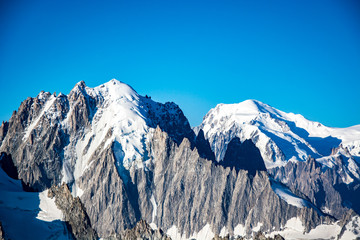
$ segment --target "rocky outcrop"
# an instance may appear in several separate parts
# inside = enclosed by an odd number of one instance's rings
[[[48,197],[53,198],[55,197],[55,202],[58,208],[63,212],[65,220],[70,232],[72,233],[75,239],[87,239],[94,240],[98,239],[96,232],[92,228],[89,219],[87,215],[86,210],[78,197],[74,198],[71,194],[70,190],[66,184],[62,184],[60,187],[54,186],[48,190]]]
[[[180,144],[184,138],[188,138],[193,142],[195,139],[195,133],[193,132],[187,119],[178,105],[173,102],[167,102],[164,104],[158,103],[154,103],[152,100],[142,97],[143,102],[148,109],[147,114],[147,123],[150,127],[155,128],[158,126],[163,131],[167,132],[172,139],[177,143]]]
[[[230,236],[228,235],[224,237],[220,237],[219,235],[215,235],[212,239],[213,240],[229,240],[230,238]],[[238,239],[240,240],[240,238],[236,238],[235,240],[239,240]]]
[[[18,173],[17,169],[14,165],[13,161],[11,157],[12,156],[7,154],[3,152],[1,153],[0,154],[0,166],[8,176],[14,179],[18,179]]]
[[[88,127],[96,111],[96,100],[92,97],[86,92],[86,86],[84,81],[80,81],[71,91],[68,97],[69,105],[71,109],[68,117],[69,125],[69,130],[72,132],[77,132],[81,131],[84,127]],[[101,99],[98,100],[101,101]]]
[[[8,130],[9,124],[8,122],[2,122],[2,123],[0,127],[0,146],[2,142],[6,135]]]
[[[53,184],[59,184],[60,180],[62,164],[62,153],[67,141],[67,136],[64,132],[59,123],[64,118],[67,111],[67,99],[64,95],[57,97],[48,93],[41,92],[36,98],[28,98],[20,105],[19,110],[14,112],[8,123],[8,128],[1,144],[0,150],[11,156],[13,162],[18,171],[18,177],[27,185],[36,190],[43,190],[50,187]]]
[[[0,240],[5,240],[5,235],[2,225],[1,221],[0,223]]]
[[[360,204],[355,199],[360,199],[360,183],[355,179],[351,184],[344,184],[340,174],[338,174],[339,170],[338,167],[330,168],[323,168],[315,159],[311,158],[307,161],[303,162],[289,162],[286,166],[267,170],[276,180],[281,181],[295,193],[300,196],[308,200],[324,212],[338,219],[342,219],[346,215],[350,208],[354,209],[358,214],[360,211]],[[341,161],[338,166],[342,166]]]
[[[263,233],[259,232],[256,235],[255,233],[253,239],[256,240],[284,240],[284,238],[282,236],[278,234],[273,237],[275,238],[270,237],[266,237]]]
[[[255,234],[254,234],[252,239],[255,240],[285,240],[282,236],[278,234],[273,237],[266,237],[263,233],[259,232]],[[237,237],[235,238],[231,237],[228,235],[224,237],[221,237],[217,235],[212,239],[215,240],[245,240],[245,238],[243,237]]]
[[[146,221],[142,220],[140,220],[135,226],[134,228],[125,230],[125,231],[115,237],[115,239],[120,240],[131,240],[135,239],[148,240],[171,240],[171,238],[169,237],[160,229],[153,230]]]

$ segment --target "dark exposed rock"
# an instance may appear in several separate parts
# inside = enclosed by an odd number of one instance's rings
[[[252,239],[255,240],[285,240],[281,235],[277,234],[272,238],[273,237],[266,237],[263,233],[259,232],[255,234],[254,235]],[[212,239],[215,240],[245,240],[245,238],[241,237],[233,238],[228,235],[224,237],[220,237],[217,235]]]
[[[84,81],[81,81],[73,88],[68,97],[72,110],[70,113],[69,117],[70,129],[75,132],[80,130],[81,128],[88,127],[96,111],[96,100],[87,94],[86,89],[85,91],[86,86]]]
[[[119,235],[116,236],[116,239],[121,240],[131,240],[135,239],[142,240],[171,240],[171,238],[166,235],[161,229],[153,230],[146,221],[142,220],[140,220],[135,226],[135,227],[131,229],[127,229]]]
[[[230,239],[229,235],[228,235],[224,237],[220,237],[219,235],[215,235],[212,240],[229,240]]]
[[[55,186],[51,187],[48,192],[48,197],[53,198],[55,197],[55,202],[57,206],[63,213],[65,217],[65,220],[70,231],[73,235],[75,239],[88,239],[93,240],[98,239],[97,233],[91,227],[90,221],[87,215],[85,208],[78,197],[74,198],[71,194],[70,190],[66,184],[62,184],[60,187]]]
[[[18,179],[18,173],[17,169],[12,160],[11,155],[7,154],[3,152],[0,155],[0,166],[8,176],[14,179]]]
[[[5,235],[2,225],[1,221],[0,223],[0,240],[5,240]]]
[[[10,154],[7,154],[3,152],[0,155],[0,166],[8,176],[16,180],[18,180],[18,172],[17,168],[14,164]],[[20,179],[22,186],[23,190],[29,192],[34,192],[34,189],[29,186],[26,184],[21,180]]]
[[[150,99],[143,98],[144,102],[148,109],[147,116],[148,125],[154,128],[158,127],[163,131],[167,132],[170,137],[177,143],[180,144],[184,138],[188,138],[193,144],[195,139],[195,134],[191,128],[189,123],[187,119],[178,105],[173,102],[167,102],[164,104],[158,103],[154,104]]]
[[[280,234],[276,234],[273,239],[276,240],[285,240]]]
[[[1,126],[0,127],[0,147],[1,145],[1,144],[6,135],[8,130],[9,124],[8,122],[2,122]]]
[[[196,138],[196,142],[195,145],[197,149],[200,156],[200,157],[205,158],[209,160],[215,160],[215,156],[212,150],[208,141],[208,140],[205,139],[203,130],[201,129],[200,129]]]
[[[278,234],[273,237],[275,238],[270,237],[266,237],[262,232],[259,232],[255,234],[254,235],[253,239],[256,240],[284,240],[284,238],[280,235]]]
[[[242,170],[247,170],[250,176],[254,176],[257,171],[266,171],[265,163],[262,158],[259,150],[251,140],[245,140],[242,144],[239,138],[235,137],[230,142],[228,145],[227,150],[225,154],[224,160],[218,163],[226,167],[233,167],[237,170],[244,169]]]
[[[215,160],[215,156],[211,148],[209,142],[204,138],[204,133],[201,129],[196,137],[187,119],[178,105],[172,102],[167,102],[164,104],[158,103],[154,105],[154,103],[145,98],[145,103],[148,108],[147,116],[148,121],[148,125],[154,128],[159,127],[162,131],[166,132],[173,141],[179,145],[184,140],[182,139],[186,138],[190,141],[192,150],[196,146],[201,157],[211,160]]]

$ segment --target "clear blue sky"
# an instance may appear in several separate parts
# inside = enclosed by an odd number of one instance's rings
[[[295,0],[271,1],[185,0],[143,1],[106,1],[22,0],[0,0],[0,121],[9,119],[11,115],[28,96],[35,97],[41,90],[68,93],[78,81],[84,80],[88,86],[94,87],[113,78],[126,82],[143,95],[147,94],[160,102],[173,101],[180,105],[193,126],[198,125],[206,113],[218,103],[234,103],[249,99],[257,99],[286,112],[300,113],[310,120],[319,121],[328,126],[343,127],[360,124],[360,1],[333,0],[299,1]]]

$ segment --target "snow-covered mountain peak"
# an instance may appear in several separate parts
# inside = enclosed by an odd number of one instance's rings
[[[48,98],[51,94],[50,92],[41,91],[37,96],[36,98],[39,100],[44,100]]]
[[[71,91],[69,95],[73,95],[75,93],[80,93],[80,92],[86,95],[88,95],[95,98],[99,98],[100,97],[105,98],[108,100],[115,101],[121,98],[126,98],[131,101],[137,99],[138,99],[139,96],[135,90],[127,84],[115,79],[112,79],[112,80],[93,88],[86,86],[85,82],[83,81],[78,82]]]
[[[84,81],[82,80],[77,83],[75,85],[71,91],[70,90],[70,94],[72,92],[76,92],[83,91],[85,89],[86,85]]]
[[[250,99],[236,104],[233,104],[236,108],[243,111],[247,109],[250,110],[250,109],[257,112],[261,112],[264,113],[273,111],[273,108],[270,106],[260,101],[254,99]]]
[[[257,100],[256,100],[250,99],[252,100],[246,100],[242,102],[234,104],[218,104],[214,109],[210,110],[209,114],[210,113],[215,112],[218,114],[222,115],[222,117],[235,115],[252,116],[250,115],[256,116],[260,114],[271,114],[277,116],[281,116],[282,112],[268,105]]]
[[[139,95],[133,88],[126,84],[115,79],[110,80],[110,81],[93,88],[85,86],[82,82],[78,83],[69,95],[70,101],[70,110],[67,119],[72,119],[73,112],[80,112],[85,109],[89,109],[89,119],[88,124],[80,135],[71,138],[71,142],[65,150],[65,162],[63,172],[64,177],[63,181],[69,183],[81,177],[91,164],[92,155],[97,151],[107,150],[110,146],[113,151],[118,172],[122,174],[134,167],[139,168],[146,166],[148,158],[147,153],[146,146],[153,132],[158,125],[176,140],[181,141],[187,128],[191,132],[190,125],[180,109],[175,103],[166,103],[164,104],[153,101],[150,97]],[[73,172],[68,171],[74,163],[76,161]],[[81,107],[76,107],[78,103]],[[65,125],[68,120],[64,120]],[[77,191],[82,192],[77,187]]]
[[[360,136],[360,132],[357,127],[345,128],[333,128],[327,127],[318,122],[311,121],[299,114],[290,113],[286,113],[259,101],[255,100],[248,100],[235,104],[219,104],[207,113],[198,129],[203,129],[205,137],[209,141],[218,161],[223,159],[227,145],[234,137],[238,137],[243,141],[247,139],[252,139],[261,152],[262,156],[265,161],[267,168],[270,168],[285,164],[290,160],[306,161],[309,156],[316,158],[320,158],[331,155],[331,149],[338,147],[341,143],[344,148],[348,148],[349,152],[356,157],[360,156],[359,146]]]
[[[135,90],[133,88],[126,84],[115,79],[110,80],[110,81],[99,86],[94,88],[94,92],[100,93],[104,96],[109,96],[111,100],[117,101],[118,100],[125,97],[126,98],[131,101],[136,100],[138,100],[139,96]]]
[[[242,102],[234,104],[218,104],[215,108],[210,110],[208,114],[218,115],[221,119],[237,118],[237,122],[249,122],[256,119],[261,118],[273,118],[282,119],[287,114],[274,108],[269,105],[259,101],[255,100],[247,100]]]
[[[82,82],[78,83],[68,96],[71,96],[74,92],[81,92],[85,98],[94,100],[95,105],[92,110],[93,114],[91,121],[90,126],[84,130],[84,135],[76,137],[72,140],[74,144],[65,149],[65,161],[63,173],[65,182],[71,182],[79,178],[91,163],[93,153],[99,149],[106,149],[112,146],[118,170],[120,174],[126,169],[130,168],[133,162],[141,165],[144,158],[145,144],[146,139],[149,132],[149,127],[147,124],[147,109],[141,101],[141,97],[128,85],[117,80],[113,79],[108,82],[93,88],[85,86]],[[73,173],[66,169],[71,169],[74,159],[77,159],[75,164]],[[83,106],[82,108],[88,108],[91,106]]]

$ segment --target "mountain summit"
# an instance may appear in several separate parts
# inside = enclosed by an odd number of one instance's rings
[[[0,128],[0,220],[3,232],[11,239],[20,239],[27,235],[26,231],[19,233],[17,223],[22,219],[28,219],[27,229],[46,229],[43,234],[34,231],[28,235],[30,239],[51,238],[71,239],[104,238],[121,239],[125,236],[147,236],[152,239],[211,239],[218,236],[226,236],[250,238],[254,235],[272,237],[279,234],[287,238],[346,238],[358,236],[360,176],[358,161],[359,153],[359,128],[335,129],[307,120],[300,115],[284,113],[256,100],[250,100],[237,104],[219,104],[207,114],[195,133],[178,105],[172,102],[159,103],[146,96],[142,96],[126,84],[114,79],[92,89],[82,81],[76,84],[68,95],[42,92],[35,98],[28,97],[13,114],[8,122],[3,123]],[[12,196],[18,200],[13,203]]]
[[[211,146],[215,153],[217,161],[221,161],[224,157],[227,145],[234,136],[238,137],[243,141],[250,138],[260,150],[266,164],[267,168],[271,168],[283,165],[290,161],[306,161],[309,156],[318,159],[330,156],[333,151],[340,148],[345,149],[349,154],[355,158],[360,158],[360,125],[348,128],[332,128],[324,126],[320,123],[305,119],[301,114],[285,113],[257,100],[247,100],[237,104],[219,104],[208,112],[204,118],[199,128],[203,130],[206,138],[210,141]],[[331,166],[331,162],[322,159],[321,162],[327,166]]]

